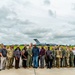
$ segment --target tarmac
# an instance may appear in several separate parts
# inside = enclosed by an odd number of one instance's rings
[[[75,68],[63,68],[57,69],[59,68],[46,69],[48,68],[41,69],[39,68],[35,69],[33,68],[25,69],[21,67],[22,68],[17,69],[13,68],[8,70],[9,69],[7,69],[0,71],[0,75],[75,75]]]
[[[9,69],[9,70],[7,69],[0,71],[0,75],[75,75],[75,68],[51,68],[51,69],[48,69],[45,67],[44,69],[38,68],[37,69],[34,69],[34,68],[26,68],[26,69],[22,68],[22,60],[20,61],[20,68],[19,69],[15,69],[14,67],[12,69]],[[16,63],[13,63],[13,65]],[[15,62],[15,61],[14,62]]]

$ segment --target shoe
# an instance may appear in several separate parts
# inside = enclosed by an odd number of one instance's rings
[[[4,70],[5,70],[5,68],[1,69]]]
[[[37,69],[39,67],[34,67]]]

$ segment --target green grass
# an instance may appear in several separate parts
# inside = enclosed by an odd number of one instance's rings
[[[19,46],[21,50],[25,47],[23,46]],[[52,47],[54,46],[50,46],[50,50],[52,50]],[[44,46],[45,49],[47,49],[47,46]],[[15,50],[17,46],[14,46],[14,48]],[[67,46],[63,46],[65,50],[66,47]],[[40,48],[41,48],[41,46],[37,46]],[[73,46],[69,46],[72,48],[73,48]]]

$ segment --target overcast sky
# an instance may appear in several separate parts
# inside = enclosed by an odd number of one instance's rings
[[[0,43],[9,44],[17,44],[32,43],[30,42],[35,43],[33,40],[35,38],[42,42],[48,43],[65,44],[73,44],[71,45],[75,44],[75,0],[0,0]]]

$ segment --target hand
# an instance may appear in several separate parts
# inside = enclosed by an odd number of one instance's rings
[[[41,55],[40,56],[41,58]]]
[[[2,53],[0,53],[0,56],[3,57]]]
[[[17,60],[18,60],[17,56],[16,59]]]

